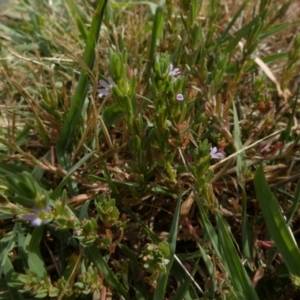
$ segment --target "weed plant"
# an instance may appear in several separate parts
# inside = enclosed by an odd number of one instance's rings
[[[47,0],[10,0],[0,2],[0,295],[0,299],[172,299],[176,300],[215,299],[296,299],[300,297],[299,208],[300,195],[299,172],[299,95],[298,80],[300,56],[299,1],[277,0],[243,1],[199,0],[121,1]]]

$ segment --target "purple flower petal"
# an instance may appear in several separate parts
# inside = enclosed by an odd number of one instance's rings
[[[181,72],[180,73],[179,68],[176,68],[172,70],[173,71],[169,73],[174,76],[175,76],[180,74]]]
[[[99,80],[99,83],[102,87],[107,88],[109,87],[109,83],[108,83],[104,80]]]
[[[217,147],[212,147],[214,148],[210,148],[210,154],[212,158],[216,159],[220,159],[224,158],[224,154],[220,152],[218,152]]]
[[[111,90],[112,88],[115,84],[111,78],[109,76],[108,81],[108,82],[104,80],[99,80],[99,83],[101,87],[104,87],[100,89],[98,89],[98,93],[103,96],[107,96],[111,94]]]
[[[179,69],[180,68],[173,68],[173,64],[170,64],[169,67],[168,71],[170,76],[172,76],[174,81],[175,80],[178,78],[179,78],[180,73],[181,73]],[[176,77],[177,76],[179,77]]]
[[[51,211],[53,209],[49,206],[47,206],[43,209],[40,208],[36,206],[32,208],[32,213],[22,215],[21,219],[25,221],[30,221],[32,226],[39,226],[44,223],[48,220],[45,215],[47,213]]]
[[[178,94],[177,93],[176,98],[178,101],[183,101],[184,100],[184,96],[182,94]]]
[[[37,218],[31,222],[31,225],[35,227],[39,226],[45,221],[39,218]]]
[[[21,219],[25,221],[33,221],[37,218],[35,214],[25,214],[23,215],[22,215]]]
[[[115,84],[111,78],[112,77],[108,77],[108,82],[110,87],[114,86]]]
[[[110,94],[110,92],[106,89],[99,89],[97,90],[99,94],[103,95],[101,96],[106,96]]]
[[[44,211],[49,212],[52,210],[51,206],[47,205],[44,210]]]

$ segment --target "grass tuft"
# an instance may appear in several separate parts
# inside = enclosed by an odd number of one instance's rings
[[[0,2],[0,299],[199,299],[299,299],[299,161],[299,86],[300,45],[298,0],[225,1],[221,0],[137,1],[93,1],[73,0],[61,1],[10,0]]]

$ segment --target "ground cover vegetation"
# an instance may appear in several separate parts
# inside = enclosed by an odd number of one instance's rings
[[[299,174],[299,64],[300,60],[299,1],[275,0],[245,1],[197,0],[157,1],[12,0],[0,2],[0,293],[0,299],[210,299],[297,299],[300,295],[299,208],[300,193]]]

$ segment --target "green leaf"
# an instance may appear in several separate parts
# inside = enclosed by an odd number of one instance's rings
[[[40,243],[43,235],[44,229],[44,225],[37,227],[34,228],[29,244],[27,248],[28,260],[28,264],[30,271],[31,271],[35,274],[36,274],[39,279],[45,278],[47,276],[47,272],[45,266],[40,250]]]
[[[292,221],[293,217],[297,210],[299,206],[300,200],[300,181],[299,179],[297,186],[296,192],[295,192],[293,204],[291,206],[289,212],[287,216],[287,225],[291,225],[290,224]]]
[[[279,140],[282,141],[288,142],[292,136],[292,128],[294,125],[294,121],[296,110],[298,106],[298,97],[300,93],[300,86],[298,86],[297,98],[296,96],[294,99],[294,103],[292,112],[289,116],[288,124],[285,129],[281,132]]]
[[[221,257],[221,255],[219,251],[219,245],[218,236],[214,228],[210,222],[206,211],[205,210],[201,201],[198,196],[196,192],[194,192],[196,202],[205,230],[209,237],[210,242],[211,242],[216,253],[218,257]]]
[[[117,104],[115,103],[105,108],[104,109],[102,115],[103,120],[107,128],[111,127],[114,124],[121,119],[124,115],[124,110]]]
[[[89,219],[88,209],[90,204],[90,200],[86,200],[88,201],[85,201],[80,210],[79,216],[79,220],[81,221],[85,219]]]
[[[62,189],[69,179],[72,174],[84,163],[93,155],[94,155],[93,151],[92,153],[89,153],[86,155],[71,168],[63,179],[53,192],[51,196],[51,199],[55,199],[59,197]]]
[[[243,2],[243,3],[232,19],[229,23],[219,39],[220,43],[225,41],[226,39],[230,37],[231,36],[227,34],[245,9],[249,1],[250,0],[247,0]]]
[[[112,272],[105,261],[101,254],[99,250],[96,246],[92,245],[93,246],[88,247],[86,251],[90,259],[95,265],[103,276],[108,284],[115,290],[121,294],[125,299],[129,300],[130,298],[128,293]]]
[[[154,60],[156,45],[158,37],[159,39],[161,28],[161,26],[163,22],[163,16],[162,7],[157,7],[154,18],[152,30],[152,34],[151,38],[149,54],[148,59],[149,59],[147,69],[147,74],[151,75],[150,74],[150,70],[153,66],[154,64]]]
[[[231,234],[229,234],[228,226],[223,219],[219,212],[216,212],[216,220],[219,238],[219,247],[221,254],[220,258],[226,267],[230,277],[232,283],[235,289],[235,292],[239,292],[247,297],[246,299],[250,299],[252,300],[259,299],[257,295],[250,279],[246,272],[245,268],[243,266],[236,250],[233,243]]]
[[[135,253],[127,247],[125,245],[119,244],[119,247],[129,260],[129,265],[131,272],[133,280],[132,285],[134,286],[136,299],[139,300],[149,299],[149,293],[143,281],[135,280],[140,276],[141,272],[139,265],[139,262],[138,262],[136,253]]]
[[[155,15],[156,10],[158,5],[149,1],[142,1],[132,2],[126,1],[125,3],[117,2],[113,2],[109,5],[113,8],[125,7],[129,7],[135,5],[148,5],[150,8],[151,14],[154,15]]]
[[[236,150],[238,151],[243,149],[243,147],[241,139],[241,135],[238,117],[236,108],[234,103],[233,101],[234,117],[234,131],[233,133]],[[244,152],[242,152],[237,155],[237,172],[238,182],[243,185],[244,181],[244,173],[246,169],[245,155]]]
[[[262,213],[268,229],[271,236],[274,241],[277,248],[281,254],[289,270],[292,275],[300,277],[300,254],[299,249],[292,233],[290,229],[287,225],[278,205],[277,201],[275,199],[265,178],[262,164],[256,171],[254,178],[254,183],[257,199],[260,205]]]
[[[11,259],[7,259],[3,265],[2,264],[1,269],[4,275],[5,279],[6,282],[8,283],[12,281],[12,277],[14,272],[15,272],[14,268],[10,260]],[[9,295],[10,293],[10,298],[7,299],[22,300],[24,299],[22,295],[22,294],[19,293],[18,288],[14,287],[8,285]],[[1,295],[2,293],[2,289],[0,294]]]
[[[161,275],[158,280],[157,286],[153,297],[154,300],[164,300],[165,298],[165,294],[167,286],[169,275],[173,262],[176,249],[176,244],[178,228],[179,220],[179,216],[181,204],[181,195],[177,201],[177,203],[169,235],[167,240],[169,244],[170,253],[169,256],[169,262],[166,268],[166,273],[162,274]]]
[[[260,21],[262,19],[258,16],[257,16],[250,22],[243,27],[235,34],[235,38],[230,42],[224,51],[226,52],[224,53],[232,53],[232,52],[240,41],[243,38],[248,34],[249,34],[254,27],[255,27],[256,23]]]
[[[67,3],[69,7],[74,20],[76,20],[77,26],[81,34],[83,39],[86,40],[88,36],[88,31],[86,28],[85,24],[88,21],[86,16],[77,4],[72,0],[67,0],[66,3]]]
[[[285,23],[277,24],[271,27],[270,27],[265,31],[259,34],[259,40],[262,40],[275,35],[276,34],[280,32],[296,25],[299,25],[299,22],[293,22],[291,23]]]
[[[180,285],[175,294],[172,298],[171,300],[183,300],[181,299],[190,300],[195,299],[195,295],[194,297],[192,297],[190,292],[195,293],[193,289],[192,282],[192,276],[195,276],[201,256],[199,256],[194,262],[193,270],[190,272],[191,277],[184,278],[186,279],[182,281],[181,281]],[[178,280],[176,277],[177,277],[176,274],[175,276],[176,280]],[[172,270],[173,272],[173,268],[172,266]]]
[[[72,100],[70,108],[67,114],[66,119],[64,124],[56,146],[57,154],[57,158],[60,165],[67,168],[67,161],[65,157],[65,151],[72,140],[76,128],[81,117],[81,113],[84,105],[84,103],[87,93],[89,81],[88,71],[91,71],[93,68],[95,57],[95,50],[98,40],[105,9],[108,0],[100,1],[94,13],[93,18],[88,37],[86,41],[86,48],[84,53],[83,60],[88,70],[82,68],[80,75],[78,84]]]
[[[16,224],[15,224],[13,229],[10,234],[9,234],[4,238],[1,239],[0,244],[0,278],[2,274],[2,269],[4,266],[7,260],[9,260],[9,254],[13,249],[15,246],[15,242],[17,230],[17,228]]]
[[[183,266],[178,262],[180,261],[174,260],[171,271],[174,276],[176,280],[176,282],[180,283],[180,286],[184,285],[183,289],[186,290],[187,286],[190,289],[185,293],[184,298],[180,299],[191,300],[198,299],[198,296],[194,288],[190,283],[192,280],[192,275],[188,276],[187,271],[183,270]],[[177,295],[177,291],[176,293],[172,299],[173,300],[177,300],[178,295],[181,295],[182,291],[180,290]],[[195,266],[196,268],[196,263]]]

